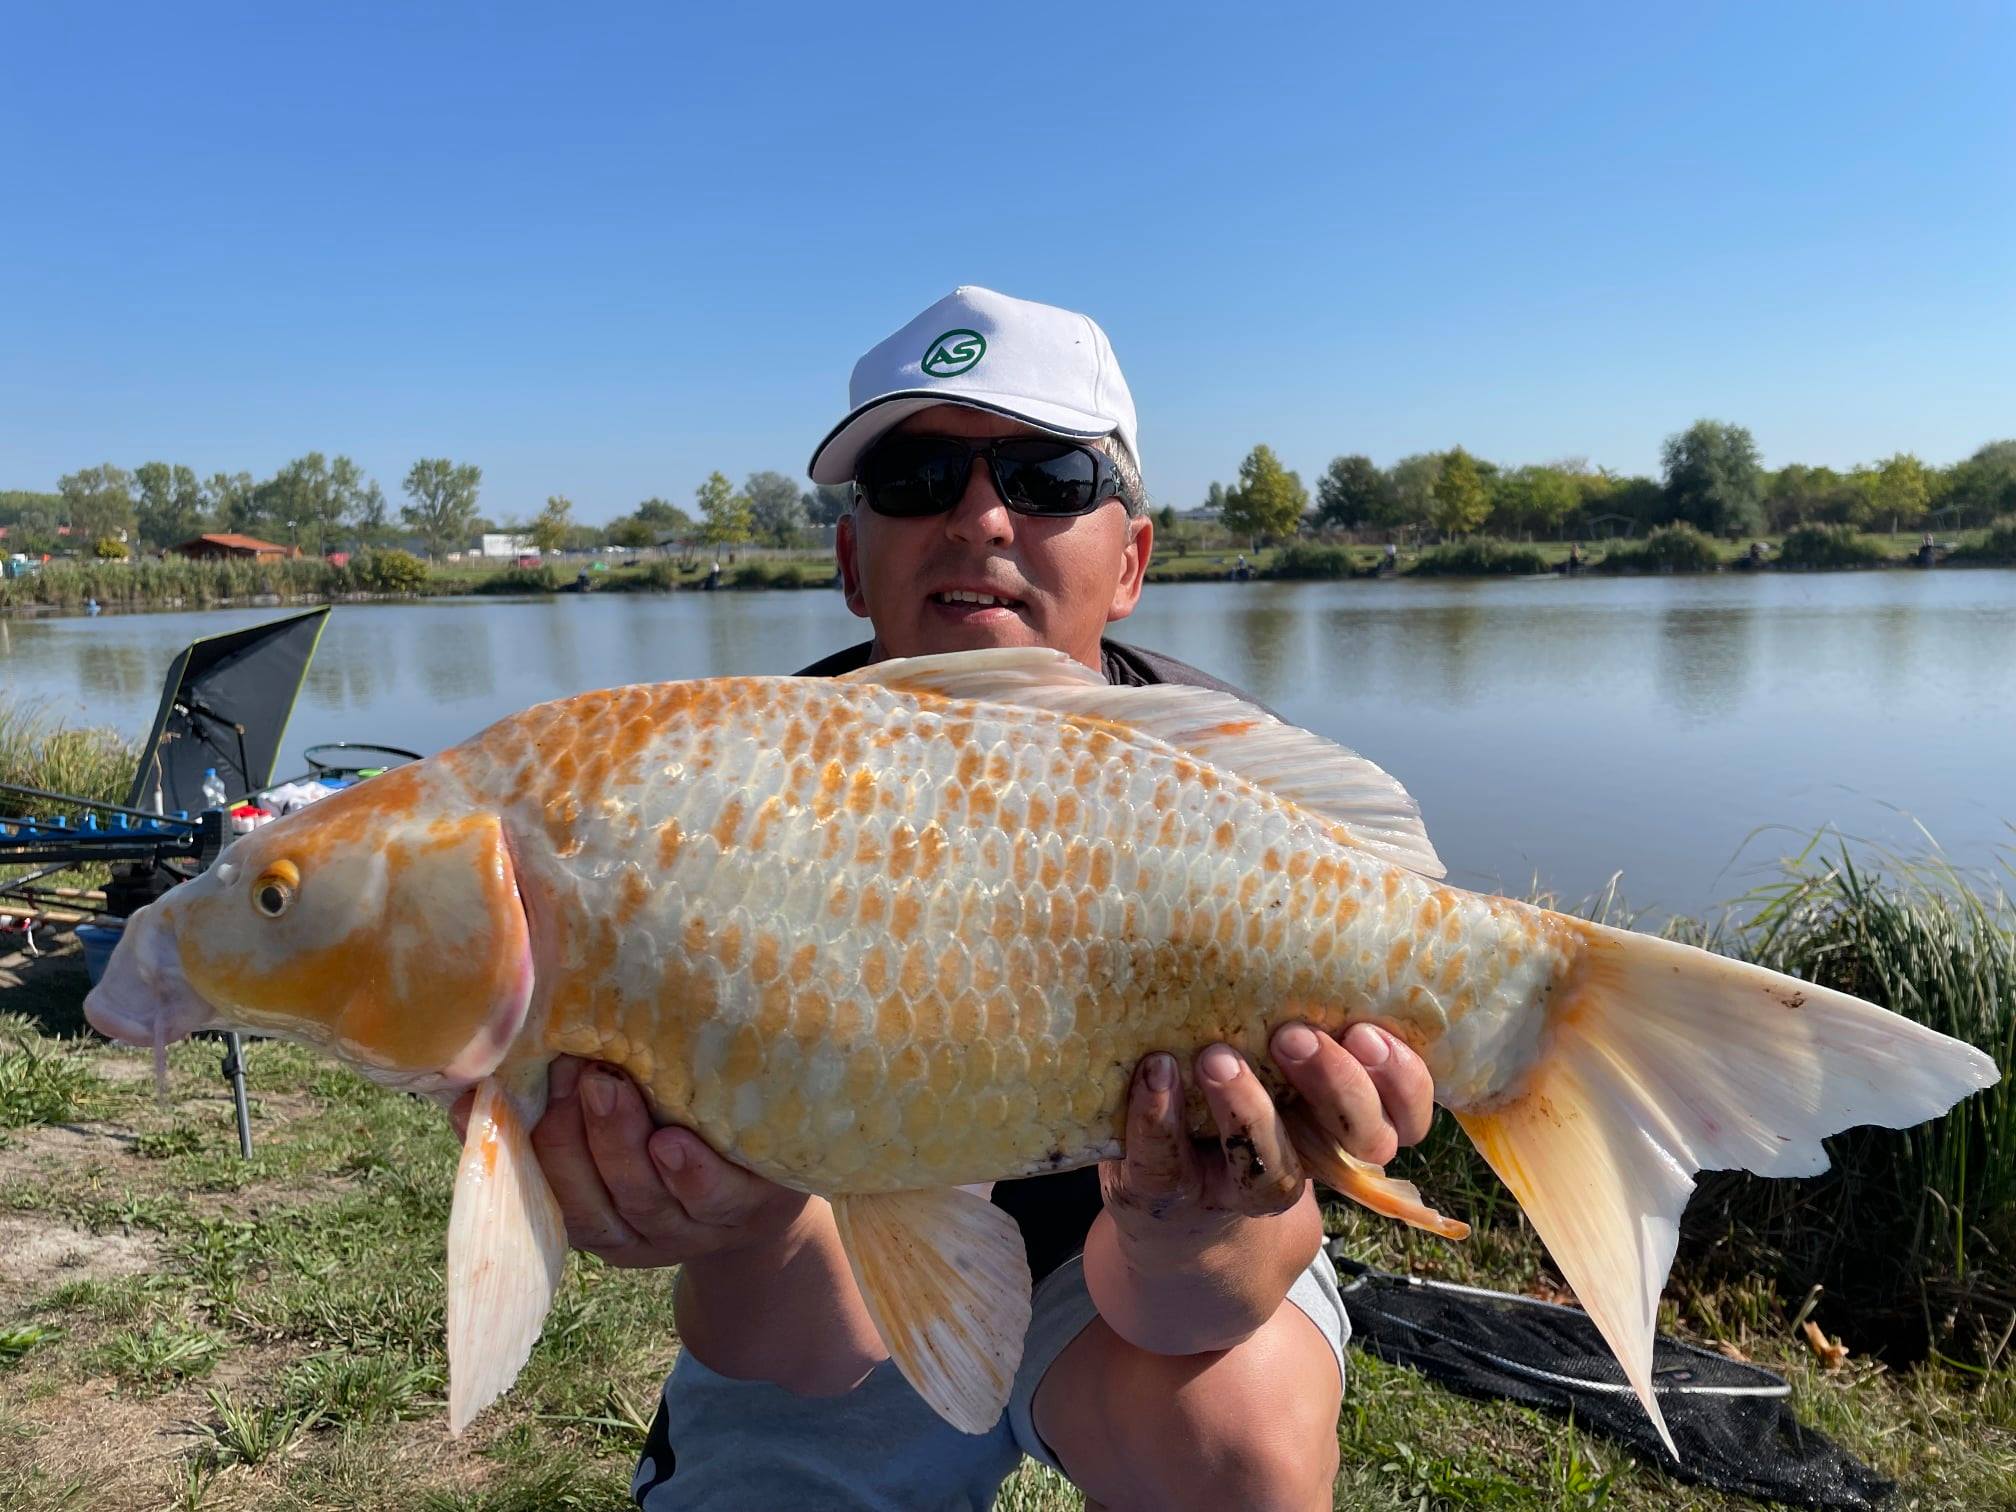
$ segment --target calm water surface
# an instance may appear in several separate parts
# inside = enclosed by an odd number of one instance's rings
[[[1285,717],[1351,745],[1386,766],[1413,791],[1456,882],[1519,892],[1536,880],[1572,899],[1597,891],[1614,871],[1632,904],[1696,912],[1745,890],[1822,825],[1913,852],[1924,848],[1913,819],[1966,866],[2005,862],[2016,831],[2016,572],[1896,572],[1794,576],[1514,582],[1158,585],[1119,636],[1170,653],[1245,687]],[[378,739],[427,753],[537,700],[628,681],[792,670],[863,635],[834,593],[565,597],[525,602],[465,599],[337,608],[289,727],[285,769],[314,741]],[[277,617],[269,610],[0,622],[0,684],[65,718],[145,732],[168,661],[189,639]]]

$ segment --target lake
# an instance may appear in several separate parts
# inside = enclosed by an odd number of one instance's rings
[[[1660,912],[1700,912],[1760,881],[1822,826],[1914,854],[1926,849],[1915,820],[1963,866],[2006,865],[2016,831],[2016,572],[1954,570],[1601,580],[1155,584],[1118,637],[1167,652],[1241,685],[1285,717],[1361,750],[1409,786],[1458,885],[1521,892],[1536,882],[1573,901],[1598,891],[1615,871],[1628,902]],[[308,743],[373,739],[430,753],[531,702],[628,681],[793,670],[863,635],[834,592],[804,591],[425,601],[337,608],[288,730],[286,773]],[[258,610],[0,621],[0,686],[62,718],[145,733],[168,661],[186,641],[290,612]]]

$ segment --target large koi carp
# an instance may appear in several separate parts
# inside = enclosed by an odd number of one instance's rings
[[[1004,1409],[1029,1318],[1029,1274],[1015,1223],[963,1185],[1081,1166],[1120,1154],[1131,1073],[1143,1054],[1231,1043],[1271,1082],[1305,1171],[1376,1211],[1459,1238],[1412,1186],[1361,1163],[1275,1077],[1265,1047],[1283,1022],[1379,1023],[1418,1049],[1448,1110],[1506,1183],[1658,1421],[1650,1374],[1656,1308],[1695,1171],[1726,1167],[1785,1177],[1824,1170],[1822,1137],[1857,1124],[1912,1126],[1998,1079],[1989,1055],[1868,1003],[1690,947],[1448,887],[1411,798],[1373,763],[1220,692],[1185,686],[1117,688],[1057,652],[1005,650],[887,662],[840,679],[726,678],[601,691],[542,705],[238,840],[212,869],[135,916],[86,1012],[107,1035],[143,1044],[223,1025],[318,1044],[381,1082],[445,1100],[476,1086],[448,1237],[450,1417],[457,1432],[513,1381],[539,1335],[567,1248],[559,1212],[528,1144],[556,1054],[600,1058],[631,1073],[660,1121],[687,1124],[733,1161],[830,1201],[864,1300],[905,1377],[955,1426],[985,1432]],[[1192,1088],[1193,1127],[1210,1124]]]

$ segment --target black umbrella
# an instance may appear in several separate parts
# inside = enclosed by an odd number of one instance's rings
[[[199,811],[208,806],[201,790],[206,769],[214,768],[233,799],[265,787],[271,779],[289,717],[330,611],[325,606],[300,615],[194,641],[172,662],[127,807],[165,812]]]

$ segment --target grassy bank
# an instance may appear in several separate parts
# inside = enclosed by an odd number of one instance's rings
[[[147,1087],[146,1052],[104,1045],[81,1028],[82,970],[67,956],[0,967],[0,1387],[0,1504],[29,1511],[106,1506],[515,1512],[563,1506],[618,1512],[657,1385],[676,1353],[667,1275],[613,1270],[576,1256],[546,1333],[515,1392],[458,1441],[444,1432],[441,1261],[455,1146],[433,1106],[382,1090],[298,1048],[260,1041],[248,1053],[258,1153],[239,1161],[213,1043],[173,1048],[166,1106]],[[2007,1507],[2016,1475],[2016,1367],[1993,1346],[2008,1322],[2016,1238],[2016,1095],[2005,1082],[1926,1130],[1832,1140],[1838,1171],[1807,1182],[1706,1181],[1690,1216],[1663,1323],[1693,1342],[1719,1341],[1790,1377],[1797,1413],[1905,1484],[1901,1508]],[[1808,864],[1716,926],[1683,926],[1721,946],[1861,992],[2011,1058],[2016,1024],[2016,936],[2007,898],[1931,870],[1878,880],[1856,869]],[[1355,1352],[1340,1434],[1339,1507],[1718,1509],[1751,1505],[1687,1487],[1568,1425],[1503,1403],[1471,1403]],[[1547,1296],[1560,1284],[1502,1192],[1443,1117],[1428,1146],[1396,1164],[1441,1207],[1477,1222],[1470,1242],[1451,1247],[1348,1208],[1328,1217],[1361,1257],[1388,1268]],[[1080,1505],[1054,1478],[1026,1469],[1004,1492],[1003,1508],[1053,1512]],[[1811,1315],[1852,1350],[1845,1364],[1829,1370],[1790,1328],[1816,1281],[1826,1284]],[[1915,1312],[1932,1323],[1915,1341],[1897,1319]]]

